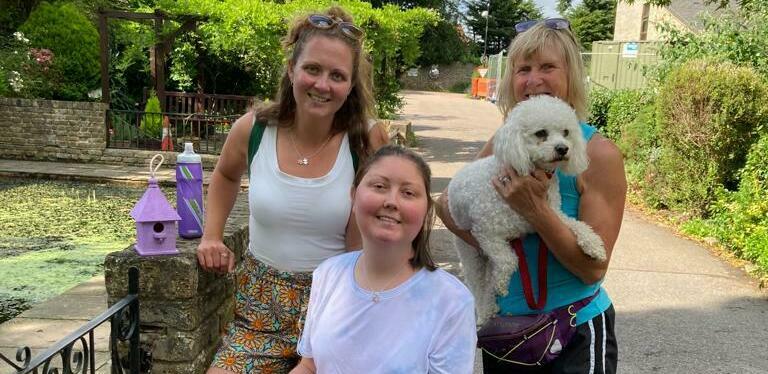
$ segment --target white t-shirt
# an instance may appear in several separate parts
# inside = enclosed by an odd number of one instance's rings
[[[307,317],[298,346],[300,356],[314,359],[318,374],[434,373],[471,374],[473,370],[476,339],[474,300],[470,292],[458,279],[441,269],[433,271],[421,269],[405,282],[394,289],[379,293],[380,301],[373,302],[371,293],[361,288],[354,279],[354,267],[361,253],[357,251],[329,258],[314,271]]]

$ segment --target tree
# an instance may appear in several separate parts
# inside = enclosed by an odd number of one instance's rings
[[[420,39],[420,44],[422,49],[422,53],[417,62],[420,66],[426,66],[434,64],[450,64],[456,62],[460,62],[467,61],[470,55],[471,46],[461,37],[457,29],[458,25],[453,24],[449,21],[441,20],[435,25],[426,27]]]
[[[571,28],[574,34],[580,42],[584,50],[591,50],[591,45],[593,41],[608,40],[613,37],[613,33],[615,17],[615,11],[617,0],[586,0],[572,8],[570,0],[560,0],[558,4],[558,9],[571,23]]]
[[[455,21],[459,18],[459,0],[363,0],[369,3],[375,8],[381,8],[388,4],[395,5],[403,9],[423,8],[437,10],[444,20]]]
[[[478,45],[482,43],[487,47],[487,55],[495,54],[506,48],[516,33],[514,27],[516,23],[526,20],[543,18],[541,12],[531,0],[473,0],[468,3],[467,18],[466,23],[472,34],[473,38]],[[486,24],[486,18],[481,14],[489,9],[487,21],[487,40],[485,40]]]
[[[80,9],[71,3],[51,3],[41,2],[32,12],[19,30],[29,38],[31,47],[36,48],[48,49],[53,52],[53,60],[51,69],[60,74],[61,80],[55,84],[49,97],[54,99],[79,100],[86,98],[89,91],[98,87],[100,70],[99,59],[99,37],[97,29]]]

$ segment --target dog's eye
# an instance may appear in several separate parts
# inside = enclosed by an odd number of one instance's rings
[[[567,129],[566,128],[563,132],[563,133],[565,137],[569,136],[569,130]]]
[[[540,130],[536,132],[535,131],[534,135],[539,138],[544,139],[547,137],[547,131],[545,130]]]

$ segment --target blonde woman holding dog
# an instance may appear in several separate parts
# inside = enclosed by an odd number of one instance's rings
[[[622,156],[617,147],[586,123],[587,104],[583,65],[578,44],[566,19],[547,19],[538,21],[526,21],[516,25],[517,35],[510,44],[506,74],[501,84],[499,107],[505,117],[517,104],[537,95],[550,95],[566,101],[576,112],[587,147],[589,166],[584,172],[575,177],[558,173],[562,210],[566,215],[587,223],[602,240],[607,257],[604,261],[595,260],[582,252],[575,235],[547,203],[546,193],[550,179],[544,170],[536,170],[529,175],[517,175],[513,170],[505,170],[487,182],[492,184],[505,203],[529,222],[536,232],[518,243],[510,242],[510,250],[520,254],[518,270],[510,275],[507,295],[495,297],[495,306],[482,305],[477,308],[498,308],[499,314],[491,320],[497,324],[482,326],[479,333],[485,373],[527,372],[538,373],[616,373],[618,351],[614,328],[615,315],[610,297],[601,286],[621,225],[627,189]],[[444,193],[438,201],[437,214],[451,231],[467,243],[479,249],[478,243],[471,233],[458,227],[452,218],[449,209],[450,196]],[[516,342],[521,331],[534,328],[545,333],[545,341],[537,343],[531,340],[521,345],[483,345],[484,335]],[[493,138],[479,152],[478,159],[493,154]],[[546,139],[547,133],[535,134]]]

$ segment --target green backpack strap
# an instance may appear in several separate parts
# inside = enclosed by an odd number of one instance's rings
[[[256,122],[256,118],[255,115],[251,132],[249,139],[248,152],[248,173],[250,178],[251,165],[254,158],[259,148],[266,127],[263,123]],[[352,158],[353,166],[354,171],[357,172],[359,164],[359,156],[350,148],[350,153]]]
[[[260,123],[256,122],[256,118],[254,114],[253,125],[249,139],[248,152],[248,173],[250,179],[251,165],[254,157],[258,149],[266,127],[265,125]]]

